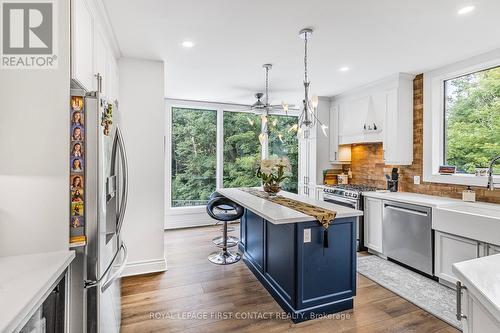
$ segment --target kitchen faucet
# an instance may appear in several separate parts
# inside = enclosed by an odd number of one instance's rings
[[[493,177],[493,167],[494,163],[498,160],[500,160],[500,155],[498,156],[497,156],[491,160],[488,170],[488,182],[487,187],[489,190],[493,190],[495,189],[495,185],[500,184],[500,183],[495,183]]]

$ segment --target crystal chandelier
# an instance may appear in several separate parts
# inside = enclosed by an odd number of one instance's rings
[[[314,95],[309,100],[309,90],[310,82],[308,78],[308,69],[307,65],[308,57],[308,39],[312,36],[313,30],[309,28],[305,28],[299,32],[299,36],[304,39],[304,80],[303,82],[304,86],[304,90],[303,109],[299,117],[299,123],[298,127],[305,129],[314,127],[317,123],[320,125],[324,135],[327,136],[327,131],[328,127],[319,120],[317,116],[317,109],[319,101],[318,96]]]

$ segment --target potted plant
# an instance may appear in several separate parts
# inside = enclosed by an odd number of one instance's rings
[[[264,191],[273,196],[277,194],[281,189],[281,182],[289,177],[285,173],[291,171],[291,166],[289,160],[285,157],[277,158],[263,159],[260,164],[257,170],[257,177],[261,178]]]

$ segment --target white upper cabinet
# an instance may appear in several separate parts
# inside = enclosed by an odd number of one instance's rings
[[[94,51],[94,16],[88,3],[84,0],[73,0],[71,8],[72,9],[71,18],[71,76],[80,86],[89,91],[94,89],[93,53]]]
[[[313,128],[303,129],[302,133],[298,134],[299,146],[299,185],[304,185],[313,186],[323,183],[323,171],[327,169],[331,168],[330,153],[331,137],[332,133],[330,127],[330,118],[331,102],[329,98],[319,97],[319,101],[316,115],[321,123],[329,127],[324,129],[318,121]],[[310,190],[311,195],[314,195],[314,191]]]
[[[383,132],[383,139],[384,159],[386,164],[399,165],[410,165],[413,161],[413,75],[409,76],[403,76],[399,81],[398,87],[390,90],[385,93],[386,99],[385,126]]]
[[[329,157],[331,163],[338,163],[339,161],[339,106],[332,104],[330,108],[329,129]]]
[[[101,88],[100,92],[106,96],[107,91],[106,90],[106,83],[108,78],[107,71],[107,61],[108,55],[106,43],[100,31],[96,31],[95,36],[95,50],[94,54],[95,58],[95,64],[94,71],[95,75],[99,74],[101,77]],[[96,90],[98,89],[97,84],[97,78],[93,81],[96,82],[93,89]]]
[[[96,7],[94,1],[84,0],[72,0],[71,13],[71,28],[72,32],[71,39],[71,75],[73,80],[84,89],[88,91],[95,91],[99,89],[98,84],[97,73],[101,78],[101,84],[100,91],[104,97],[110,100],[114,100],[118,98],[118,68],[116,59],[110,41],[109,34],[106,34],[105,23],[101,21],[105,14],[98,15],[99,8]]]
[[[384,159],[386,164],[403,165],[408,165],[412,163],[413,155],[413,83],[414,75],[399,73],[390,77],[333,97],[332,104],[338,111],[338,145],[382,142],[384,151]],[[333,163],[335,156],[329,156]],[[335,153],[334,147],[330,154]]]

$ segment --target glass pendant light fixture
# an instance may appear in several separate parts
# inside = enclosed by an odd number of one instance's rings
[[[318,119],[317,114],[316,115],[319,102],[318,96],[314,95],[309,99],[309,93],[310,82],[308,76],[308,42],[309,38],[311,38],[313,31],[311,28],[306,28],[299,31],[299,36],[304,39],[304,82],[303,80],[304,90],[303,108],[299,118],[299,128],[303,128],[305,130],[313,127],[317,124],[320,125],[324,135],[327,136],[327,132],[328,126],[324,124]]]

